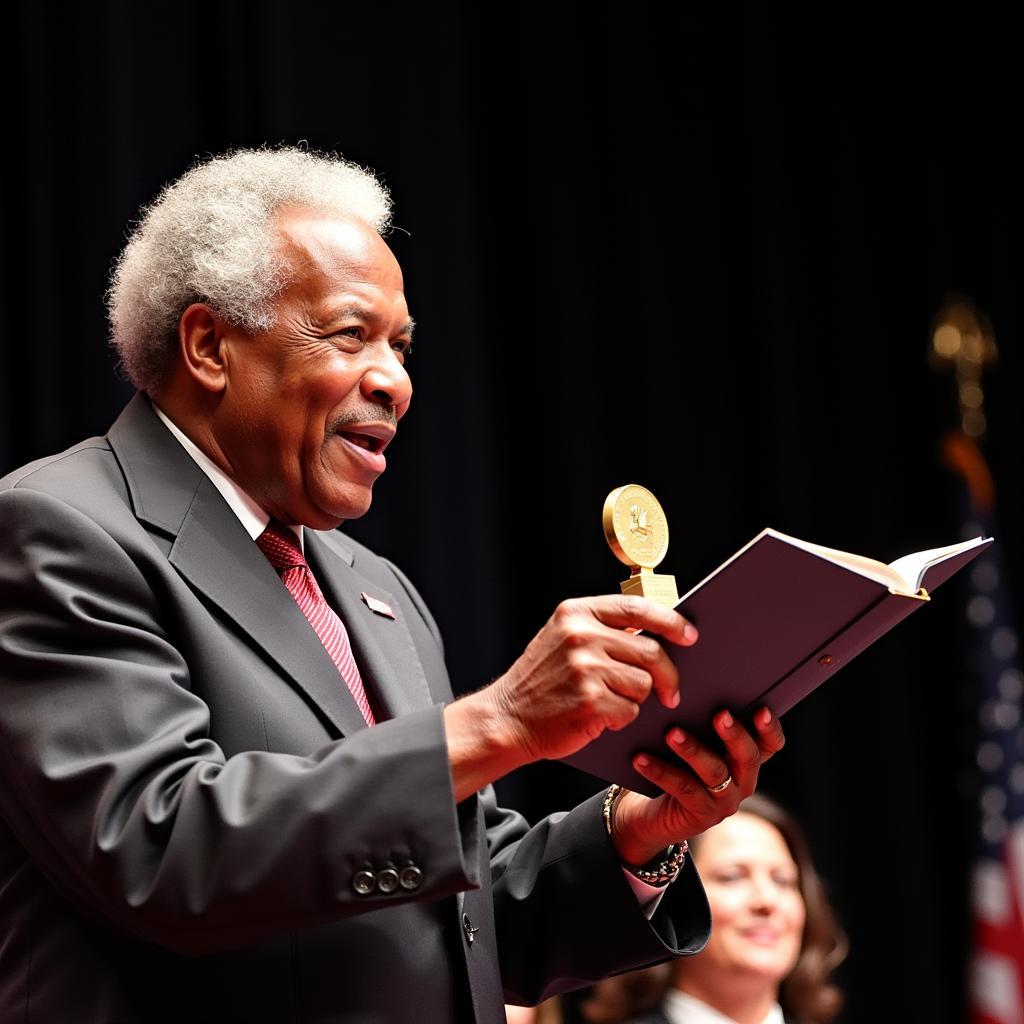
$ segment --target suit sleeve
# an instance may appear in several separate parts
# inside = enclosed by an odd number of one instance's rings
[[[482,796],[490,846],[496,924],[506,1000],[530,1006],[551,996],[615,974],[636,969],[702,950],[710,934],[710,911],[697,873],[689,859],[678,879],[668,887],[651,921],[645,917],[623,874],[621,864],[606,833],[601,812],[602,793],[566,813],[553,815],[527,831],[521,817],[496,807],[492,792]]]
[[[435,900],[477,885],[478,837],[456,814],[440,707],[429,708],[324,745],[307,757],[257,751],[227,757],[211,735],[209,707],[191,691],[190,667],[168,635],[166,599],[154,581],[154,553],[134,549],[66,502],[24,486],[0,493],[0,819],[55,886],[87,913],[116,928],[183,953],[196,954],[250,944],[274,935],[413,900]],[[380,863],[383,850],[399,864],[413,860],[424,872],[416,890],[358,895],[351,882],[367,862]]]

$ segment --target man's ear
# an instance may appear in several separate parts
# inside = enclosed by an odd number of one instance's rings
[[[224,337],[227,327],[222,319],[205,303],[194,303],[183,312],[179,320],[178,331],[179,345],[185,370],[201,386],[208,391],[218,393],[224,390],[226,384],[227,348]]]

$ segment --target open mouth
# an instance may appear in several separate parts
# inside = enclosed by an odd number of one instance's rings
[[[354,431],[345,430],[341,430],[337,432],[341,437],[353,445],[373,453],[381,453],[388,442],[384,439],[367,434]]]

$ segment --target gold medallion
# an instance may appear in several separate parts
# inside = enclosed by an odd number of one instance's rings
[[[668,546],[668,530],[663,509],[652,493],[641,485],[627,484],[611,492],[605,502],[603,512],[603,526],[608,543],[618,559],[631,568],[646,568],[651,570],[664,559]]]
[[[668,547],[668,526],[663,509],[652,493],[641,485],[627,484],[612,491],[605,500],[602,518],[606,539],[616,557],[632,569],[631,577],[619,585],[623,593],[634,593],[673,607],[679,601],[674,576],[654,574],[652,570],[665,558]]]

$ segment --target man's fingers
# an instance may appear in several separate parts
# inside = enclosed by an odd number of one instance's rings
[[[703,782],[687,769],[671,765],[646,753],[639,753],[633,759],[633,766],[638,773],[657,786],[684,809],[686,815],[691,821],[719,820],[723,813],[731,813],[731,800],[728,794],[731,787],[723,793],[723,798],[730,801],[730,808],[724,808]]]
[[[640,629],[655,633],[678,645],[688,646],[698,641],[697,629],[676,611],[636,595],[610,595],[584,599],[581,603],[601,622],[616,629]]]
[[[763,706],[755,713],[749,730],[728,711],[719,712],[713,719],[714,729],[725,745],[724,756],[674,725],[666,736],[666,744],[684,764],[666,762],[647,752],[635,754],[632,764],[637,773],[660,789],[663,796],[650,800],[620,804],[620,813],[625,819],[618,831],[617,846],[621,855],[630,863],[640,863],[651,856],[651,850],[659,841],[678,842],[680,836],[692,836],[704,831],[735,812],[754,788],[760,764],[783,745],[784,738],[776,716]]]
[[[638,704],[643,703],[650,694],[652,687],[652,674],[647,670],[617,661],[613,661],[606,666],[601,673],[601,677],[606,686],[616,694]]]
[[[666,737],[666,741],[671,750],[690,767],[697,778],[709,791],[727,785],[727,781],[731,776],[730,767],[724,760],[679,727],[672,727]]]
[[[785,743],[785,736],[779,719],[766,707],[762,707],[755,714],[753,719],[756,732],[756,739],[761,750],[763,762],[782,749]]]
[[[688,766],[713,795],[721,797],[734,785],[740,796],[747,796],[755,789],[760,765],[782,746],[784,739],[778,721],[767,708],[761,708],[755,716],[756,738],[726,710],[717,714],[713,720],[714,728],[725,744],[727,757],[723,758],[677,726],[670,729],[666,737],[667,744]]]
[[[606,728],[613,731],[621,730],[631,724],[639,713],[640,708],[639,704],[622,697],[615,697],[614,701],[609,703],[605,719]]]
[[[718,713],[713,720],[714,728],[725,744],[731,767],[731,773],[735,782],[745,795],[750,795],[756,784],[758,772],[763,759],[761,749],[744,726],[737,721],[728,710]]]
[[[661,704],[668,708],[676,708],[679,703],[679,679],[677,670],[665,651],[652,636],[635,636],[620,630],[613,630],[604,641],[605,653],[617,662],[637,666],[644,671],[648,681],[648,692],[652,686]],[[647,697],[646,693],[641,697],[632,698],[641,700]]]
[[[596,673],[589,673],[590,677],[577,689],[575,705],[578,715],[587,723],[586,730],[589,734],[589,740],[593,740],[606,729],[620,729],[634,721],[639,711],[639,705],[650,692],[650,677],[641,671],[618,665],[618,670],[611,679],[611,673],[603,673],[600,678]]]

